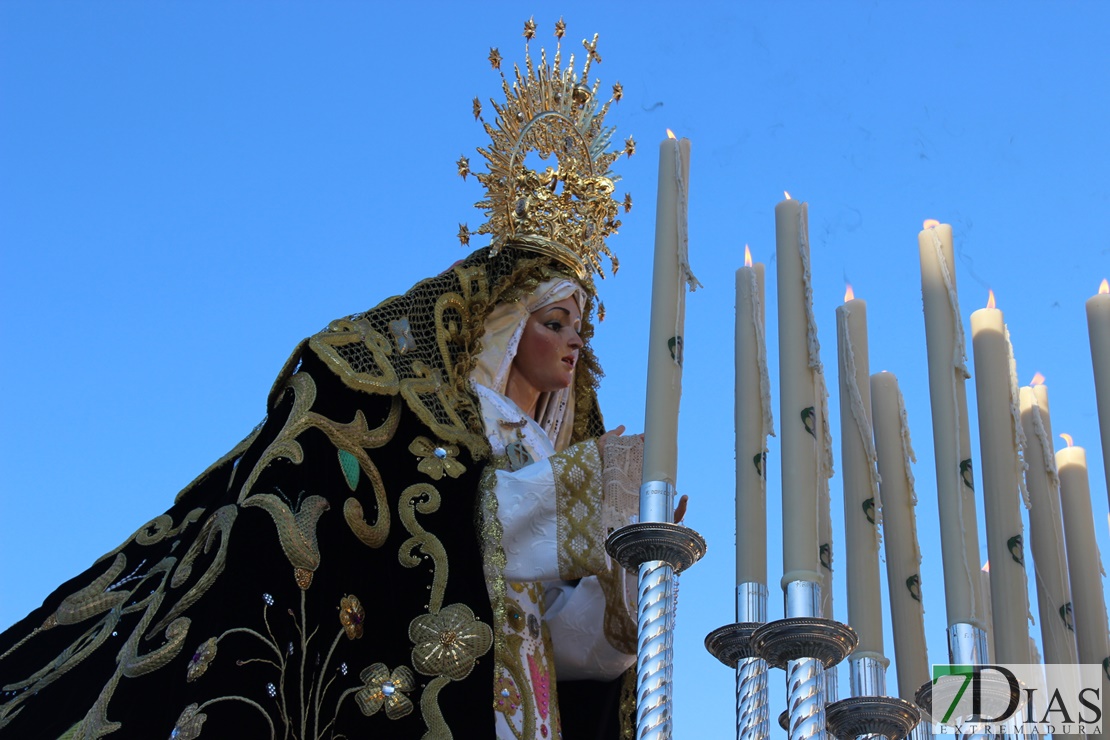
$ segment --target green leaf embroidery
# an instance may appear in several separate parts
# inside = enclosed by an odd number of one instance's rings
[[[339,462],[343,473],[350,490],[356,490],[360,472],[360,466],[355,456],[345,450],[339,449],[338,454]]]

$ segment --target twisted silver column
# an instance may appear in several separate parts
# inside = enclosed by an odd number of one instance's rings
[[[637,633],[638,637],[637,664],[637,740],[669,740],[672,732],[672,685],[673,653],[674,568],[660,559],[641,563],[638,573]],[[646,481],[640,487],[640,522],[668,522],[672,521],[675,490],[673,486],[663,481]]]
[[[758,657],[742,658],[736,664],[736,736],[738,740],[767,740],[770,736],[770,721],[768,679],[768,665],[763,659]],[[768,587],[755,581],[737,585],[737,600],[736,623],[765,623],[767,619]]]
[[[672,706],[671,685],[673,658],[673,636],[668,615],[673,601],[673,567],[662,561],[651,561],[641,565],[639,571],[638,596],[637,709],[637,738],[644,740],[657,738],[662,740],[671,738],[672,724]]]
[[[826,680],[823,662],[815,658],[803,658],[790,661],[787,666],[787,703],[789,740],[807,740],[811,738],[825,738],[825,696]],[[820,601],[820,583],[808,581],[793,581],[787,584],[785,595],[785,609],[787,617],[821,617]]]

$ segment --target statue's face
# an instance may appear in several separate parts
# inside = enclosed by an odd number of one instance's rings
[[[579,334],[581,327],[581,312],[573,296],[558,302],[550,304],[530,314],[522,334],[512,368],[514,373],[538,393],[557,391],[570,386],[574,376],[574,369],[583,343]]]

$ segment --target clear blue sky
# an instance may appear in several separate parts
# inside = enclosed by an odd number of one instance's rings
[[[457,178],[453,161],[485,142],[469,103],[500,91],[485,56],[496,45],[509,62],[523,59],[522,22],[534,13],[544,44],[561,13],[573,41],[599,31],[604,86],[619,79],[627,92],[610,121],[641,144],[637,155],[618,164],[636,204],[611,246],[621,256],[621,273],[600,286],[609,314],[595,341],[607,374],[601,395],[609,422],[641,428],[657,144],[667,126],[691,140],[691,265],[706,288],[688,298],[685,389],[680,428],[679,488],[693,498],[688,522],[710,542],[707,558],[683,577],[674,673],[679,737],[728,736],[733,727],[732,676],[701,647],[705,633],[733,619],[733,495],[732,364],[733,278],[746,242],[768,267],[768,339],[777,417],[773,207],[785,189],[810,204],[815,307],[832,400],[832,429],[837,430],[835,313],[847,279],[869,304],[871,370],[891,370],[901,379],[914,441],[930,659],[944,661],[944,613],[916,235],[925,217],[954,224],[963,322],[993,288],[1011,329],[1021,383],[1040,370],[1051,388],[1054,431],[1071,433],[1088,450],[1096,528],[1104,555],[1110,553],[1106,497],[1083,303],[1110,272],[1110,154],[1105,39],[1110,5],[1091,3],[687,3],[463,3],[61,2],[8,0],[0,5],[0,331],[6,354],[0,427],[0,628],[20,618],[49,592],[169,506],[174,494],[260,421],[269,385],[298,339],[442,269],[463,254],[454,236],[460,222],[479,224],[477,184]],[[781,574],[777,442],[772,440],[768,500],[771,581]],[[837,613],[847,619],[843,572],[838,573]],[[832,481],[837,530],[841,516],[839,476]],[[782,616],[780,600],[772,587],[771,617]]]

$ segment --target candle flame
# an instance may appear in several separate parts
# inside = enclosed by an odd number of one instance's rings
[[[787,191],[784,190],[784,195],[787,200],[791,200],[791,196],[790,195]]]
[[[989,294],[988,301],[985,307],[989,309],[994,309],[996,306],[995,296],[994,295],[993,290],[989,290]]]
[[[854,292],[850,283],[846,283],[846,288],[844,298],[845,303],[854,299]]]
[[[1098,292],[1100,294],[1106,294],[1110,293],[1110,283],[1107,279],[1103,279],[1100,285]]]
[[[981,567],[982,572],[990,574],[990,564],[989,560]]]
[[[923,229],[927,229],[934,228],[940,225],[939,221],[932,219],[926,219],[923,223]]]
[[[1039,372],[1036,372],[1030,384],[1031,386],[1035,386],[1044,385],[1045,381],[1045,376]]]
[[[752,258],[749,245],[745,244],[745,256],[744,263],[745,267],[752,267]]]
[[[1071,435],[1062,432],[1059,436],[1064,439],[1068,448],[1072,447],[1074,443]]]
[[[668,128],[667,130],[666,128],[667,137],[670,139],[675,139],[677,138],[673,132]]]

